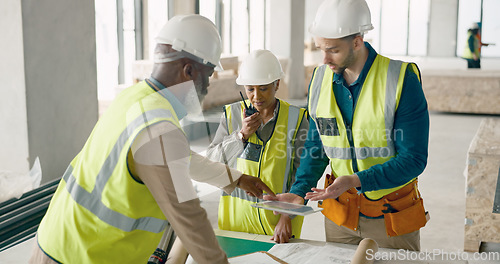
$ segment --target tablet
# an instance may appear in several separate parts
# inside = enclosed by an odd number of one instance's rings
[[[323,210],[323,208],[314,208],[310,206],[284,202],[276,201],[263,201],[265,202],[260,202],[252,204],[251,206],[258,208],[275,211],[278,212],[293,215],[301,215],[303,216]]]

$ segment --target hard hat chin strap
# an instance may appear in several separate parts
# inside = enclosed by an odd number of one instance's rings
[[[159,53],[155,53],[154,56],[154,63],[166,63],[178,60],[182,58],[187,58],[204,65],[206,65],[210,67],[215,67],[215,65],[203,59],[189,53],[185,51],[173,51],[175,52],[170,52],[165,54]]]
[[[181,53],[183,52],[174,51],[176,52],[162,53],[155,53],[154,56],[154,63],[166,63],[178,60],[186,57]]]

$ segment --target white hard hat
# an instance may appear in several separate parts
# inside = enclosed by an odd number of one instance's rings
[[[280,63],[276,56],[272,52],[268,50],[254,50],[243,60],[239,68],[238,74],[239,73],[236,83],[239,85],[264,85],[269,84],[277,80],[282,78],[284,74]]]
[[[163,27],[156,38],[156,42],[159,44],[167,44],[172,45],[172,48],[178,51],[184,51],[200,59],[200,62],[204,64],[212,64],[217,72],[223,69],[220,63],[220,58],[222,51],[221,39],[216,27],[208,18],[194,14],[190,15],[182,15],[176,16],[169,20]]]
[[[367,3],[363,0],[325,0],[318,9],[313,24],[309,27],[309,31],[313,36],[334,39],[343,37],[358,33],[363,33],[373,29],[371,22],[371,15]]]
[[[477,22],[473,22],[470,26],[470,29],[479,29],[479,26]]]

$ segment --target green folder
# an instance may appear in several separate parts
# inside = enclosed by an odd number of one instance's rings
[[[267,251],[272,248],[276,244],[273,242],[265,242],[250,240],[234,238],[221,236],[217,236],[217,240],[222,248],[226,253],[229,258],[232,257],[252,253],[258,251]]]

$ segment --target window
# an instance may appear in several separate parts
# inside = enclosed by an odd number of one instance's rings
[[[429,18],[430,2],[427,0],[411,0],[409,7],[409,33],[408,40],[407,55],[414,56],[423,56],[427,55],[427,48],[428,32]]]
[[[120,5],[117,6],[118,20],[118,30],[120,30],[120,24],[122,27],[121,31],[118,32],[118,43],[120,59],[119,62],[119,70],[118,74],[119,78],[119,84],[125,84],[132,83],[132,67],[133,63],[136,59],[137,54],[136,51],[136,46],[135,11],[134,0],[120,0],[116,3],[122,3],[121,9],[123,10],[121,15],[122,21],[120,21]]]
[[[500,37],[500,21],[498,18],[498,10],[500,10],[500,2],[496,0],[460,0],[459,3],[458,26],[457,41],[457,51],[456,49],[457,56],[461,56],[466,45],[467,39],[467,31],[473,23],[481,22],[481,40],[483,43],[498,44],[496,45],[491,45],[487,47],[482,47],[481,52],[481,56],[484,58],[496,58],[500,57]]]
[[[366,41],[370,43],[375,50],[380,51],[380,43],[381,21],[380,17],[381,11],[381,0],[367,0],[367,3],[371,12],[371,19],[374,29],[366,33],[364,37]]]
[[[250,1],[238,0],[199,0],[200,14],[212,20],[219,29],[223,43],[223,54],[242,55],[247,54],[252,50],[265,48],[266,44],[266,12],[267,0],[254,0]],[[217,18],[220,13],[221,17]]]
[[[248,52],[258,49],[264,49],[266,45],[266,31],[265,33],[266,25],[266,0],[253,0],[249,2],[249,21],[250,25],[249,30],[250,30],[249,35],[250,43],[249,48],[250,48]]]
[[[408,37],[408,1],[394,0],[383,0],[381,3],[381,24],[380,39],[382,40],[380,44],[380,54],[397,55],[406,55],[407,51]]]
[[[225,16],[225,26],[231,28],[230,36],[231,46],[230,44],[231,50],[228,52],[234,55],[240,55],[248,53],[249,49],[249,26],[248,1],[236,0],[237,1],[230,0],[225,2],[231,2],[229,6],[230,6],[231,10],[230,15],[230,21]],[[229,35],[225,35],[226,39]],[[231,26],[226,24],[231,23]],[[229,50],[225,50],[226,53]]]
[[[116,1],[95,1],[96,9],[96,58],[98,83],[98,96],[99,100],[110,100],[114,98],[114,92],[113,88],[118,85],[118,67],[117,30],[117,22]]]
[[[459,3],[458,26],[457,31],[457,48],[456,52],[457,56],[462,56],[463,51],[467,40],[467,31],[470,27],[473,22],[479,22],[481,19],[481,0],[460,0]]]
[[[215,24],[217,25],[218,24],[216,18],[218,13],[217,8],[217,1],[219,0],[199,0],[199,14],[208,18]]]
[[[147,20],[146,25],[147,31],[144,35],[144,40],[146,49],[144,59],[153,59],[154,51],[156,44],[155,38],[163,26],[168,20],[168,8],[167,1],[147,1]]]
[[[483,47],[482,52],[482,57],[500,57],[500,21],[498,12],[500,9],[500,1],[496,0],[483,0],[483,4],[482,27],[482,42],[484,43],[497,44],[493,46]]]
[[[151,59],[153,55],[155,44],[154,39],[164,24],[168,19],[168,1],[152,1],[128,0],[119,0],[115,1],[96,1],[96,54],[98,78],[98,96],[99,100],[112,100],[116,92],[115,88],[122,84],[128,85],[133,83],[132,69],[134,61],[140,59]],[[147,16],[142,15],[147,12]]]
[[[366,34],[365,39],[377,50],[384,55],[396,55],[423,56],[427,54],[427,45],[429,6],[429,0],[367,0],[371,13],[372,22],[374,29]]]

